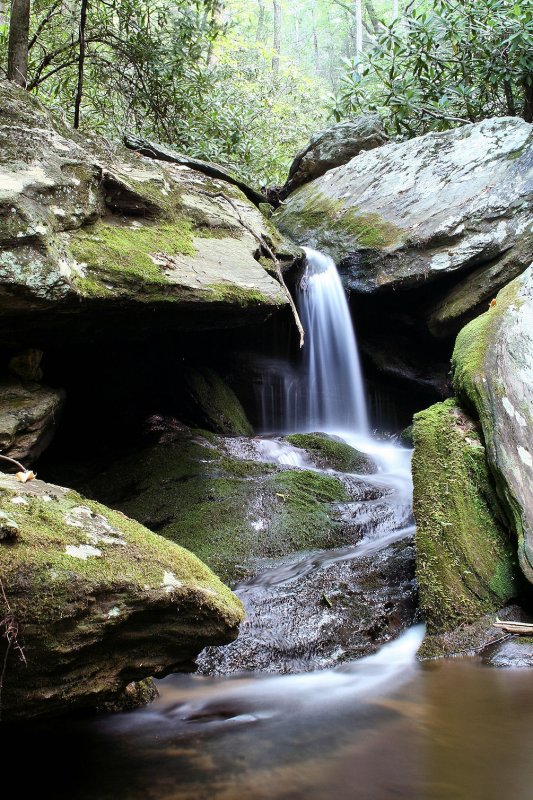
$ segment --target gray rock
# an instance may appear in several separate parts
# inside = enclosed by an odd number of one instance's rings
[[[493,306],[485,313],[468,324],[458,336],[453,356],[454,386],[462,402],[477,413],[483,430],[489,463],[496,479],[499,497],[507,510],[508,518],[518,537],[518,554],[522,570],[529,581],[533,583],[533,265],[499,293]]]
[[[363,293],[422,287],[445,280],[447,293],[430,312],[429,324],[436,335],[446,335],[474,309],[491,299],[495,292],[529,265],[533,244],[533,127],[519,118],[496,118],[441,133],[432,133],[404,142],[392,143],[366,153],[331,171],[295,192],[273,217],[282,231],[299,243],[328,252],[340,265],[347,285]],[[454,285],[462,281],[462,288],[454,293]]]
[[[533,640],[522,637],[514,637],[487,649],[483,654],[483,661],[491,666],[503,668],[529,668],[533,667]]]
[[[290,168],[289,175],[283,190],[283,195],[286,196],[304,184],[323,175],[328,171],[334,168],[345,164],[361,152],[371,150],[385,144],[388,138],[385,132],[379,115],[375,114],[357,117],[353,120],[338,123],[329,128],[314,135],[307,146],[297,154]]]
[[[63,391],[41,386],[35,383],[22,383],[13,379],[0,381],[0,453],[20,461],[31,463],[44,451],[52,439],[58,424],[65,397]]]
[[[15,542],[0,546],[0,570],[3,591],[0,595],[0,658],[5,667],[2,690],[2,720],[66,713],[75,709],[100,707],[122,698],[123,691],[131,682],[180,670],[190,670],[195,657],[206,645],[227,643],[234,639],[244,614],[240,602],[194,555],[150,532],[118,512],[92,502],[71,491],[37,480],[22,485],[14,477],[0,474],[0,505],[19,528]],[[4,628],[10,626],[12,644],[9,648]]]
[[[232,326],[264,318],[288,301],[279,284],[267,271],[274,266],[263,244],[280,251],[281,259],[289,250],[271,224],[236,186],[181,165],[149,159],[95,136],[83,136],[64,125],[27,93],[0,81],[0,105],[5,123],[0,126],[0,318],[2,322],[1,341],[20,348],[40,327],[75,338],[82,325],[72,325],[71,319],[84,317],[86,337],[95,331],[117,330],[117,321],[138,328],[152,328],[154,309],[162,310],[159,319],[171,327],[191,330]]]

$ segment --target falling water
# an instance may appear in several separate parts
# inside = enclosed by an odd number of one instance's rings
[[[345,293],[334,261],[328,256],[309,248],[305,248],[307,260],[306,268],[298,289],[298,307],[306,334],[304,353],[306,369],[306,402],[298,427],[302,429],[328,431],[347,431],[364,435],[368,433],[368,421],[363,380],[352,321]]]

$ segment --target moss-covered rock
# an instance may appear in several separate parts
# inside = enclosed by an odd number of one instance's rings
[[[420,605],[431,633],[451,630],[462,624],[471,622],[492,610],[496,610],[517,594],[517,566],[512,543],[498,516],[499,509],[485,457],[485,450],[475,424],[460,410],[452,398],[415,415],[413,433],[415,447],[413,456],[414,510],[417,525],[416,540],[417,575],[420,595]]]
[[[0,474],[0,505],[18,525],[18,534],[13,543],[0,543],[0,572],[2,583],[0,657],[6,666],[1,694],[1,707],[3,719],[60,714],[74,709],[101,706],[114,701],[131,682],[190,667],[197,653],[208,644],[222,644],[232,640],[244,615],[240,602],[194,555],[151,532],[127,517],[60,487],[38,481],[21,484],[14,477]],[[10,638],[4,636],[9,626]]]
[[[371,474],[377,472],[377,465],[368,455],[355,449],[338,437],[323,433],[307,433],[291,434],[285,437],[288,442],[297,447],[305,450],[312,456],[313,460],[318,467],[331,469],[342,472],[349,472],[361,474]]]
[[[214,370],[208,368],[189,370],[185,378],[191,402],[191,413],[194,417],[194,422],[200,427],[216,433],[239,436],[245,436],[253,434],[253,429],[239,400],[233,391]]]
[[[348,500],[346,489],[337,478],[306,470],[283,469],[276,465],[240,459],[230,455],[219,437],[181,427],[164,433],[157,442],[115,463],[85,487],[92,495],[121,510],[153,530],[193,551],[224,580],[231,581],[250,573],[254,560],[263,557],[277,557],[300,550],[331,547],[344,543],[346,538],[333,504]]]
[[[481,423],[486,444],[488,461],[495,479],[499,499],[506,511],[509,524],[516,534],[520,564],[526,577],[533,583],[533,265],[498,294],[488,311],[468,324],[459,334],[452,359],[454,387],[463,404],[477,415]]]
[[[264,318],[288,301],[273,272],[272,250],[279,250],[281,259],[294,260],[278,231],[235,185],[180,166],[146,158],[96,136],[87,137],[69,129],[28,94],[0,80],[0,104],[10,121],[0,129],[0,278],[2,339],[11,346],[20,346],[20,335],[30,319],[33,332],[43,329],[76,338],[77,330],[71,319],[86,315],[80,329],[97,333],[117,324],[116,311],[133,325],[153,327],[153,309],[173,310],[164,317],[167,326],[191,330],[232,326]]]

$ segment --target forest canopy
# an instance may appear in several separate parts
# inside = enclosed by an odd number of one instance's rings
[[[390,133],[406,137],[494,116],[511,115],[533,120],[533,3],[504,0],[273,0],[32,0],[0,0],[0,71],[9,76],[77,125],[118,139],[126,131],[166,142],[187,154],[237,167],[243,177],[261,185],[283,183],[293,154],[321,127],[371,111],[380,113]]]

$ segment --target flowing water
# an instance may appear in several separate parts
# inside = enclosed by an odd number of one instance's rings
[[[493,670],[474,658],[421,664],[415,659],[424,628],[415,625],[371,655],[344,663],[329,652],[325,658],[308,648],[307,660],[292,659],[291,674],[246,673],[233,676],[173,675],[159,682],[160,698],[144,710],[95,719],[39,725],[32,731],[12,729],[2,749],[6,766],[22,751],[31,753],[32,770],[18,777],[21,788],[58,798],[85,800],[263,800],[321,800],[333,796],[341,800],[527,800],[533,783],[533,710],[529,671]],[[256,575],[236,588],[249,611],[248,640],[271,656],[273,642],[288,662],[287,641],[299,632],[284,626],[291,620],[290,599],[297,585],[340,564],[345,568],[366,558],[378,559],[387,549],[412,536],[409,452],[391,443],[375,441],[369,436],[363,384],[347,305],[334,264],[324,256],[308,250],[308,266],[297,297],[308,336],[303,370],[287,369],[288,382],[280,381],[275,393],[280,410],[294,430],[320,430],[337,435],[373,456],[380,469],[376,475],[347,477],[365,487],[368,495],[348,505],[343,513],[361,519],[362,536],[351,546],[302,554],[263,564]],[[295,468],[316,468],[308,456],[280,439],[269,437],[249,442],[257,458]]]

